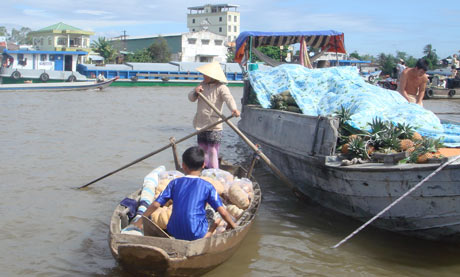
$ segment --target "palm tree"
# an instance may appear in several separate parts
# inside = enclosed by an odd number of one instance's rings
[[[436,49],[433,49],[432,45],[431,44],[427,44],[424,48],[423,53],[425,54],[424,59],[428,62],[428,66],[431,70],[432,69],[437,66],[438,61],[438,57],[436,53]]]
[[[92,50],[100,54],[105,60],[107,62],[113,61],[116,52],[113,48],[111,44],[107,41],[105,37],[99,37],[97,41],[93,41],[91,44]]]

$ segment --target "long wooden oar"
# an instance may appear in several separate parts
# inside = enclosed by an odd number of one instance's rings
[[[225,122],[246,142],[264,161],[273,171],[280,179],[288,185],[290,189],[294,189],[294,185],[291,182],[270,160],[266,155],[244,135],[232,122],[228,121]],[[199,92],[198,95],[201,99],[211,107],[221,118],[226,118],[201,92]]]
[[[225,118],[225,117],[221,120],[215,123],[209,125],[195,132],[180,139],[170,143],[161,148],[143,156],[135,160],[130,163],[123,166],[115,170],[84,185],[78,188],[79,189],[85,188],[86,187],[90,185],[116,173],[137,163],[154,155],[166,149],[167,149],[175,144],[177,144],[186,140],[194,136],[215,126],[222,123],[227,121],[233,117],[233,115],[230,116]]]

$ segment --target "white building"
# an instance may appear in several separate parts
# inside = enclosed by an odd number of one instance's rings
[[[182,34],[181,52],[181,56],[180,61],[185,62],[212,62],[216,61],[218,62],[225,63],[227,58],[227,48],[224,44],[226,37],[222,35],[218,35],[205,30],[201,30],[201,31]]]
[[[208,4],[203,6],[189,7],[189,14],[187,14],[187,26],[190,32],[195,32],[203,30],[208,30],[212,32],[226,37],[228,42],[235,41],[240,32],[240,13],[237,11],[238,5],[220,4],[212,5],[214,4]]]
[[[211,62],[215,61],[220,62],[226,62],[227,56],[227,47],[225,46],[226,38],[225,36],[216,34],[207,30],[201,30],[199,31],[177,34],[171,34],[155,35],[136,37],[127,36],[122,38],[118,37],[110,40],[113,46],[117,49],[132,52],[134,53],[140,50],[145,49],[157,41],[160,37],[164,39],[168,45],[171,53],[171,60],[181,62]]]

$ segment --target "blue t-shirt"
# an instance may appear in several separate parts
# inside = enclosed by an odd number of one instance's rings
[[[223,205],[221,200],[212,184],[198,177],[191,176],[187,176],[172,180],[156,200],[163,206],[168,200],[173,199],[173,208],[171,216],[167,226],[168,233],[177,239],[188,240],[194,240],[204,237],[208,229],[208,224],[206,218],[206,213],[205,209],[206,203],[209,203],[214,210]]]

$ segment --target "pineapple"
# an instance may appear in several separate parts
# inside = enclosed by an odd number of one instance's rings
[[[399,123],[396,126],[396,128],[399,132],[399,134],[398,138],[401,139],[409,139],[413,137],[415,131],[411,125],[403,123]]]
[[[430,152],[428,152],[418,156],[416,162],[419,163],[426,163],[428,159],[433,158],[433,154]]]
[[[362,138],[358,137],[351,140],[350,139],[348,150],[349,153],[352,157],[357,158],[369,159],[369,157],[366,150],[366,144],[364,140]]]
[[[416,148],[415,147],[411,147],[406,150],[409,154],[410,153],[414,152]]]
[[[410,153],[409,161],[415,163],[423,163],[427,162],[428,159],[433,158],[433,153],[436,152],[436,146],[439,141],[431,138],[425,138],[420,141],[417,141],[416,146],[414,151]]]
[[[348,139],[349,139],[349,141],[353,139],[358,138],[358,135],[357,134],[353,134],[351,135],[350,135]]]
[[[367,147],[367,152],[368,156],[371,156],[375,151],[375,147],[370,145],[370,146]]]
[[[405,151],[409,149],[410,148],[414,147],[414,142],[409,139],[402,139],[400,142],[400,146],[399,148],[403,151]]]
[[[413,141],[421,141],[423,139],[421,135],[417,132],[414,132],[412,138]]]
[[[343,145],[341,149],[341,152],[344,154],[348,154],[349,150],[349,143],[347,143]]]

